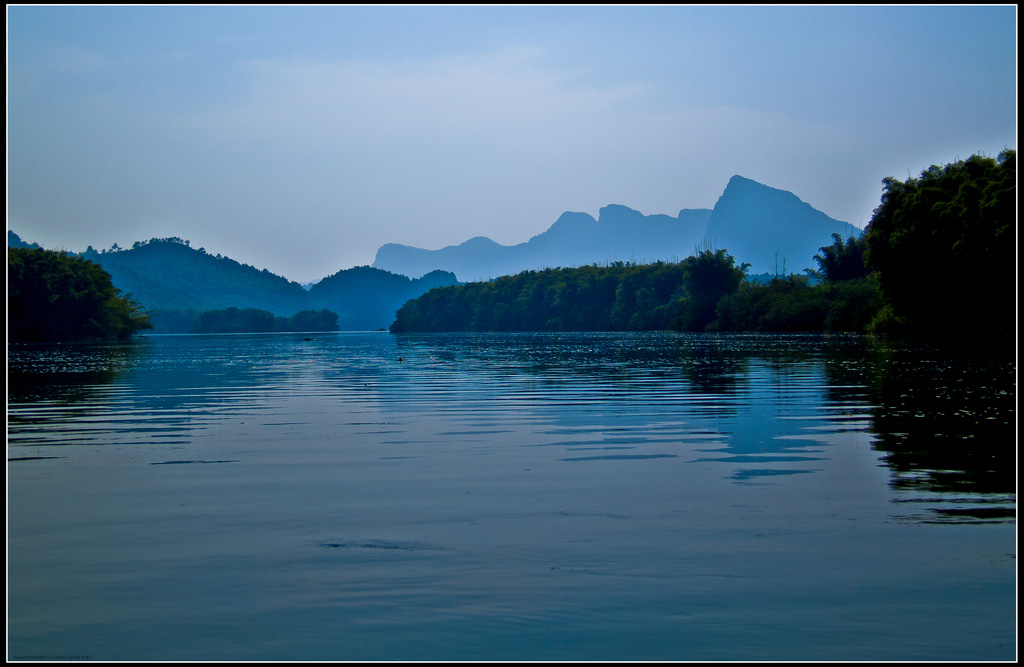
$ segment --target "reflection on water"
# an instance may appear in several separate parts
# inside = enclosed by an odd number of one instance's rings
[[[1015,368],[889,347],[865,337],[647,334],[341,334],[149,336],[126,346],[11,346],[8,351],[9,605],[10,658],[61,653],[115,659],[1002,659],[1014,652]]]
[[[543,444],[566,448],[562,462],[680,457],[667,443],[703,443],[692,460],[732,463],[731,479],[740,482],[811,472],[822,458],[822,444],[791,438],[794,420],[819,432],[867,432],[892,474],[893,501],[918,505],[900,514],[924,520],[1000,521],[1015,518],[1015,365],[958,358],[912,349],[894,349],[862,336],[674,335],[442,334],[396,337],[262,336],[151,337],[128,344],[14,346],[8,353],[9,446],[104,444],[139,445],[182,442],[223,420],[272,410],[282,396],[329,395],[379,402],[383,409],[433,413],[446,410],[468,421],[476,437],[508,432],[479,430],[495,414],[514,412],[516,421],[549,423],[566,440]],[[9,460],[37,460],[40,456],[9,456]],[[413,433],[394,442],[413,442]]]
[[[898,497],[901,501],[941,505],[932,508],[932,520],[959,521],[1006,520],[1015,518],[1016,462],[1015,409],[1015,364],[932,355],[919,351],[901,350],[888,355],[879,364],[870,384],[871,396],[878,406],[873,412],[872,429],[877,436],[876,448],[885,453],[883,459],[893,472],[893,487],[902,493]]]
[[[976,518],[999,520],[1015,516],[1015,370],[1012,362],[989,362],[914,349],[895,349],[869,337],[834,335],[696,335],[669,337],[533,334],[493,336],[484,334],[471,337],[440,335],[399,339],[399,350],[411,358],[458,365],[458,372],[467,375],[497,366],[511,379],[522,373],[538,381],[544,394],[561,394],[567,381],[587,400],[599,400],[608,412],[614,412],[618,396],[641,397],[646,407],[664,403],[682,409],[681,416],[715,424],[703,435],[719,445],[708,459],[738,463],[816,461],[815,447],[783,438],[790,428],[785,420],[814,420],[817,432],[864,432],[872,434],[874,445],[893,472],[892,484],[899,502],[960,503],[962,508],[933,507],[933,519]],[[733,474],[735,480],[807,472],[812,469],[746,468]],[[575,443],[579,445],[605,445],[604,439]],[[994,502],[999,508],[966,507]],[[700,432],[689,428],[686,435],[700,437]]]
[[[64,344],[28,344],[12,346],[8,351],[8,397],[27,403],[39,401],[74,402],[88,398],[93,387],[111,382],[119,371],[131,366],[145,344],[142,340],[130,343]]]

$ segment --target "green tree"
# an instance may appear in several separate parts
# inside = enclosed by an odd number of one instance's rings
[[[819,268],[814,274],[826,282],[836,282],[866,278],[871,272],[865,262],[866,243],[862,237],[851,237],[846,241],[837,233],[832,233],[833,245],[821,247],[819,253],[813,257]]]
[[[1005,344],[1015,343],[1016,311],[1016,195],[1015,150],[1003,150],[996,160],[978,155],[940,167],[934,166],[904,182],[889,177],[883,180],[884,189],[880,206],[876,208],[865,234],[867,266],[875,272],[886,306],[875,323],[875,328],[894,330],[917,339],[971,344],[994,338]]]
[[[698,251],[697,255],[687,258],[683,263],[683,296],[678,314],[672,327],[689,331],[705,331],[715,318],[717,305],[722,298],[735,293],[744,279],[749,264],[736,265],[733,257],[724,249],[712,250],[707,248]]]
[[[95,263],[67,253],[34,248],[8,248],[8,333],[10,340],[18,342],[105,339],[126,339],[142,330],[153,327],[142,306],[113,286],[110,275]]]

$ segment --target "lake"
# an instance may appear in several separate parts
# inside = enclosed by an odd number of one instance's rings
[[[1016,365],[958,358],[950,353],[897,347],[859,336],[643,334],[400,334],[368,333],[148,336],[124,345],[8,346],[8,659],[172,660],[1016,660]]]

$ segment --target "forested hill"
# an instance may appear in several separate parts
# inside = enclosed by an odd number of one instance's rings
[[[136,243],[131,249],[98,252],[90,247],[82,256],[101,265],[111,276],[115,285],[125,293],[129,293],[148,309],[156,311],[203,311],[233,307],[266,309],[277,315],[289,316],[305,305],[306,292],[299,284],[273,274],[219,255],[211,255],[200,249],[191,248],[188,242],[175,238]]]
[[[408,300],[416,298],[432,288],[457,284],[454,274],[442,271],[434,271],[420,278],[415,279],[366,266],[343,270],[323,279],[310,287],[307,297],[311,308],[326,308],[339,314],[338,324],[342,330],[387,328],[394,319],[396,310]]]
[[[156,333],[189,332],[201,312],[232,308],[266,310],[277,316],[290,317],[302,310],[327,309],[338,314],[338,324],[341,329],[383,329],[393,321],[395,311],[407,300],[418,296],[432,287],[457,283],[453,274],[438,271],[416,280],[369,267],[358,267],[341,271],[306,290],[299,284],[277,275],[204,250],[191,248],[189,242],[176,237],[136,243],[129,249],[113,249],[99,252],[90,247],[82,256],[99,264],[111,275],[114,285],[125,293],[129,293],[151,313]]]

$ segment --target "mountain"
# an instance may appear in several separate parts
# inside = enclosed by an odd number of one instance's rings
[[[749,273],[799,273],[806,268],[816,268],[813,258],[822,246],[831,245],[831,233],[839,233],[844,239],[859,234],[860,230],[848,223],[836,220],[815,209],[790,192],[770,187],[737,175],[732,177],[712,211],[707,227],[705,245],[727,249],[737,262],[750,263]]]
[[[443,271],[433,271],[417,279],[366,266],[343,270],[323,279],[309,288],[308,299],[311,308],[331,310],[339,314],[338,322],[340,330],[371,329],[387,328],[394,319],[396,310],[408,300],[416,298],[435,287],[454,285],[457,281],[454,274]]]
[[[373,266],[345,269],[306,288],[282,277],[219,255],[213,256],[176,237],[136,243],[131,249],[98,252],[90,247],[82,256],[101,265],[112,277],[113,284],[152,312],[156,332],[188,331],[197,314],[208,310],[256,308],[287,318],[301,310],[326,309],[337,312],[341,329],[375,329],[388,327],[400,305],[434,287],[515,274],[523,270],[625,262],[641,264],[661,260],[672,262],[691,256],[701,247],[727,249],[738,263],[750,263],[749,274],[797,273],[814,265],[813,256],[838,232],[845,238],[860,231],[851,225],[831,218],[790,193],[738,176],[733,176],[713,209],[682,209],[677,216],[643,214],[626,206],[612,205],[601,208],[597,219],[580,212],[564,212],[547,230],[518,245],[505,246],[483,237],[433,251],[391,243],[379,248]],[[8,230],[8,247],[37,247]]]
[[[530,269],[577,266],[618,261],[641,263],[680,260],[694,254],[699,247],[724,248],[739,262],[751,263],[750,274],[769,273],[796,272],[814,266],[813,256],[831,241],[831,233],[838,232],[845,238],[860,231],[848,223],[832,219],[789,192],[772,188],[737,175],[732,178],[713,209],[682,209],[677,217],[665,215],[646,215],[622,205],[610,205],[601,209],[597,220],[585,213],[565,212],[546,231],[516,246],[503,246],[485,237],[476,237],[459,245],[430,250],[389,243],[379,248],[373,266],[409,276],[419,276],[437,268],[453,272],[463,281],[485,280]]]
[[[151,311],[156,333],[188,332],[200,312],[230,308],[266,310],[278,316],[289,317],[302,310],[327,309],[336,312],[341,330],[381,329],[389,326],[397,309],[405,302],[436,286],[456,284],[455,276],[451,273],[435,272],[416,280],[369,267],[355,267],[323,279],[307,289],[278,275],[218,255],[214,256],[190,247],[187,241],[173,238],[137,243],[130,249],[97,252],[90,247],[82,256],[100,265],[111,275],[114,285]]]
[[[111,276],[116,287],[131,295],[149,310],[170,310],[203,311],[233,307],[264,309],[281,316],[289,316],[301,308],[295,308],[306,296],[305,290],[298,284],[264,270],[259,270],[226,257],[214,256],[188,246],[187,242],[175,239],[154,239],[144,243],[136,243],[132,249],[98,252],[91,248],[81,255],[102,266]]]
[[[485,237],[476,237],[456,246],[450,246],[437,250],[428,250],[397,244],[386,244],[378,250],[373,266],[409,276],[420,276],[432,270],[440,269],[453,272],[462,281],[484,280],[503,275],[511,275],[527,269],[551,267],[568,267],[616,261],[645,263],[660,260],[680,260],[692,254],[703,237],[711,211],[707,209],[683,209],[676,218],[666,215],[646,215],[622,205],[610,205],[601,209],[597,221],[587,213],[565,212],[545,231],[518,245],[503,246]]]
[[[22,240],[17,234],[10,230],[7,231],[7,244],[9,248],[33,248],[37,249],[41,247],[35,243],[28,243]]]

